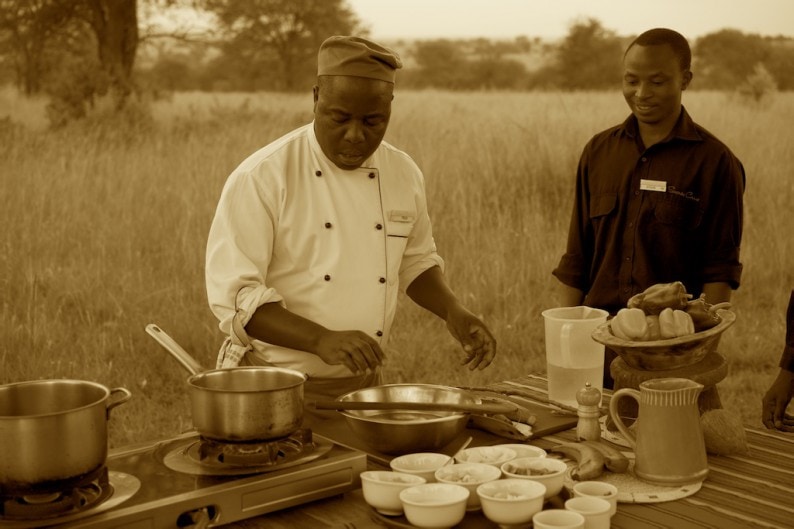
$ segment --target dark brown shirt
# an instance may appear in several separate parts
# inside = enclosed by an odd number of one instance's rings
[[[633,115],[621,124],[595,135],[584,148],[577,171],[575,201],[566,250],[553,274],[565,284],[582,290],[585,294],[584,304],[615,312],[625,306],[631,296],[656,283],[683,281],[689,293],[698,297],[705,282],[728,282],[734,290],[739,286],[742,267],[739,258],[743,219],[743,198],[745,175],[742,164],[720,140],[692,121],[684,108],[669,137],[647,149],[643,146],[636,119]]]

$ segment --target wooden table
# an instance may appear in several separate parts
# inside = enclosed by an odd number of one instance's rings
[[[794,528],[794,435],[746,427],[749,454],[733,456],[709,456],[709,474],[698,492],[685,498],[658,503],[620,503],[610,526],[614,529],[738,529],[761,528],[784,529]],[[383,529],[384,525],[363,500],[361,488],[346,494],[239,522],[226,527],[284,529],[312,528],[325,529]],[[546,398],[546,379],[538,375],[529,376],[493,385],[494,389],[514,388],[518,391]],[[546,449],[562,441],[574,440],[574,431],[570,429],[534,440],[529,443]],[[497,526],[479,516],[476,524],[465,520],[461,527],[480,527],[489,529]],[[382,468],[381,464],[372,462],[371,468]],[[604,397],[607,403],[610,395],[606,390]],[[518,402],[523,402],[520,397],[511,396]],[[493,442],[514,442],[497,439]]]

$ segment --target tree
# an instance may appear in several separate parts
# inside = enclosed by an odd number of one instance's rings
[[[413,54],[418,70],[412,83],[421,88],[430,86],[442,88],[463,88],[467,60],[459,45],[452,41],[444,39],[421,41],[416,43]]]
[[[768,47],[759,35],[746,35],[740,31],[732,29],[725,29],[699,38],[693,48],[695,81],[699,88],[724,89],[735,89],[753,70],[758,63],[764,63],[768,55]]]
[[[560,88],[569,89],[596,89],[612,87],[620,83],[621,71],[622,41],[613,31],[605,29],[598,20],[591,18],[583,22],[573,23],[568,34],[559,46],[556,53],[556,63],[552,71]]]
[[[42,88],[43,78],[48,66],[48,61],[54,50],[53,44],[68,31],[76,12],[75,3],[55,0],[0,0],[0,53],[9,58],[14,67],[18,89],[27,95],[32,95],[40,92]]]
[[[329,36],[340,34],[366,34],[356,17],[343,0],[207,0],[206,7],[216,14],[224,34],[222,49],[225,55],[243,60],[249,72],[266,76],[265,82],[271,84],[273,88],[291,91],[310,85],[316,73],[316,57],[319,46]]]

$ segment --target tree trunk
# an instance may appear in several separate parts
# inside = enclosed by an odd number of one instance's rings
[[[132,73],[138,42],[137,0],[87,0],[90,11],[90,23],[96,37],[99,58],[104,70],[109,77],[111,89],[119,107],[124,105],[133,88]]]

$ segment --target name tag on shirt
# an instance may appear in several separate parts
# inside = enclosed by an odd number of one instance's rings
[[[661,192],[666,192],[667,184],[665,181],[651,180],[641,179],[640,184],[640,188],[641,190]]]
[[[389,220],[395,222],[409,223],[414,221],[414,216],[411,211],[392,210],[389,215]]]

